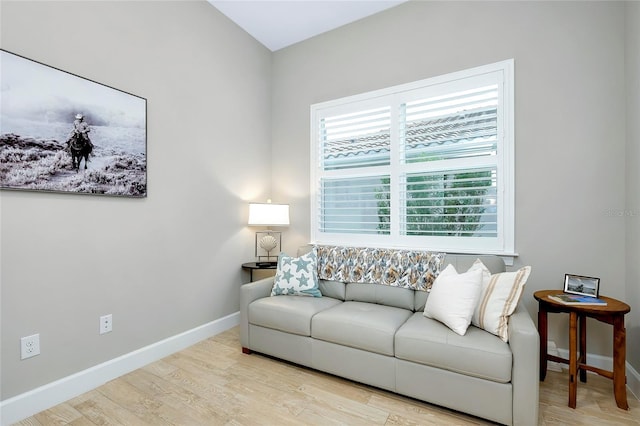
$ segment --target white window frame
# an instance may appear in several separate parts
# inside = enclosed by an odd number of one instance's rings
[[[510,59],[504,61],[370,92],[311,105],[311,154],[310,187],[311,227],[310,234],[312,243],[357,246],[424,249],[455,253],[481,253],[503,255],[509,264],[507,257],[515,256],[514,236],[514,179],[514,60]],[[400,144],[398,140],[397,120],[391,120],[391,165],[387,166],[325,171],[321,169],[321,142],[319,136],[320,119],[367,108],[391,105],[392,117],[397,115],[399,105],[435,92],[443,86],[449,87],[460,84],[461,88],[471,80],[486,78],[498,83],[499,100],[497,154],[490,159],[497,167],[498,179],[497,188],[498,204],[498,230],[496,238],[480,237],[446,237],[408,236],[400,235],[398,218],[400,213],[399,188],[394,178],[407,171],[424,171],[437,166],[437,161],[429,163],[429,168],[425,170],[425,163],[400,164]],[[391,235],[369,235],[320,232],[319,224],[319,183],[321,178],[335,176],[346,177],[367,175],[391,171]],[[487,158],[470,158],[467,162],[468,166],[487,164]]]

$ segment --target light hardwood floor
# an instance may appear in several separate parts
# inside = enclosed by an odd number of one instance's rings
[[[96,389],[22,421],[19,425],[225,425],[485,425],[492,423],[463,414],[256,354],[248,355],[241,354],[238,326],[178,353],[114,380]],[[578,409],[567,408],[568,390],[567,374],[550,371],[540,387],[540,425],[640,425],[640,402],[629,394],[630,411],[617,409],[613,398],[611,381],[589,373],[588,383],[578,385]]]

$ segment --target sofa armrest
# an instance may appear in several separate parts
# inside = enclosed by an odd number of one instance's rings
[[[248,348],[249,339],[248,338],[249,329],[248,312],[248,308],[249,304],[258,299],[270,296],[274,281],[274,277],[269,277],[251,283],[243,284],[240,288],[240,334],[241,344],[243,348]]]
[[[531,317],[525,307],[520,302],[514,313],[510,318],[508,331],[509,341],[513,356],[512,384],[513,388],[513,425],[538,425],[539,395],[539,349],[540,345],[538,332]]]

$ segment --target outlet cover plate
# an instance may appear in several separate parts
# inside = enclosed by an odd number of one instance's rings
[[[23,360],[40,354],[40,349],[39,334],[34,334],[34,335],[23,337],[21,339],[21,359]]]
[[[108,333],[112,331],[113,322],[112,318],[112,314],[108,314],[100,317],[100,329],[99,327],[100,334],[103,334]]]

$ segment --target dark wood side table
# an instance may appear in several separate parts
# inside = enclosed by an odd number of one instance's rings
[[[277,262],[249,262],[242,264],[242,269],[250,271],[250,279],[253,283],[253,272],[256,270],[273,270],[277,269]]]
[[[624,324],[624,315],[630,311],[630,306],[625,303],[615,299],[602,296],[598,296],[607,302],[607,306],[580,305],[576,306],[568,305],[552,300],[547,296],[562,293],[560,290],[542,290],[534,293],[534,298],[539,302],[538,321],[538,327],[540,338],[540,380],[542,381],[546,378],[547,360],[569,364],[569,407],[576,408],[577,381],[578,373],[580,374],[580,381],[586,382],[586,372],[591,371],[613,380],[614,394],[617,406],[622,409],[628,410],[628,404],[626,394],[625,360],[626,356],[626,332]],[[586,320],[587,316],[613,326],[613,371],[604,370],[587,364],[586,355]],[[559,357],[547,354],[547,316],[549,312],[554,313],[566,313],[570,314],[569,329],[569,360]]]

